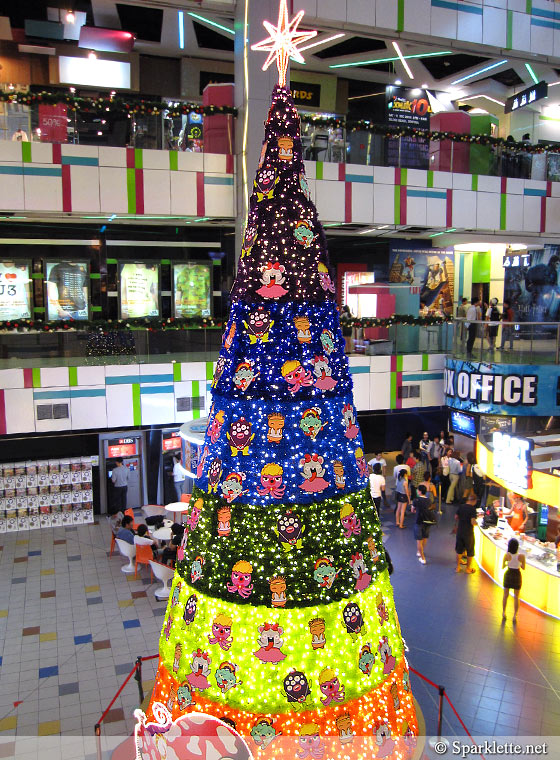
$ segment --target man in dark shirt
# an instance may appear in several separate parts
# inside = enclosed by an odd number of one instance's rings
[[[470,574],[475,572],[475,568],[471,567],[474,556],[475,541],[474,534],[474,527],[477,515],[476,504],[477,500],[475,495],[472,493],[464,504],[460,504],[457,509],[455,518],[457,522],[456,539],[456,544],[455,549],[457,556],[457,562],[456,573],[461,572],[461,559],[465,554],[467,558],[467,563],[465,572]]]

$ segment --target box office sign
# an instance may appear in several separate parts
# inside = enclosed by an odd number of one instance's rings
[[[321,100],[321,84],[307,84],[300,82],[291,83],[292,96],[295,104],[298,105],[314,107],[319,107]]]

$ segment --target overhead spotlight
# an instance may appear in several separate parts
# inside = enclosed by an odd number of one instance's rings
[[[396,80],[395,81],[395,85],[401,85],[402,83],[403,82],[399,79],[398,79]]]
[[[423,83],[425,84],[422,84],[422,88],[425,89],[427,89],[429,85],[427,83]]]
[[[93,61],[97,59],[97,56],[95,52],[94,51],[90,51],[88,55],[88,58]]]
[[[73,11],[69,9],[66,14],[66,23],[69,24],[74,24],[75,22],[75,15]]]

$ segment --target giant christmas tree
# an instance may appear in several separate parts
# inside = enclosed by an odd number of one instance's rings
[[[151,703],[162,702],[175,717],[192,710],[230,719],[241,734],[253,737],[253,748],[272,749],[277,736],[297,736],[302,746],[316,744],[319,736],[332,736],[348,747],[356,736],[373,736],[375,752],[384,757],[397,749],[394,740],[418,733],[403,644],[382,544],[380,525],[368,490],[367,469],[352,396],[352,387],[327,256],[326,241],[305,175],[298,114],[283,78],[287,61],[285,50],[277,54],[282,83],[274,89],[232,297],[232,307],[214,377],[213,398],[201,460],[160,643],[160,663]]]

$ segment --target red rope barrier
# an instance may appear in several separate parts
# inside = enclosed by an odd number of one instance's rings
[[[108,706],[103,713],[97,724],[101,724],[109,711],[121,693],[128,682],[137,670],[137,665],[135,664],[133,668],[117,692]]]
[[[154,659],[159,657],[159,654],[155,654],[150,656],[142,657],[141,658],[142,661],[146,661]]]
[[[439,685],[438,685],[416,670],[411,666],[409,664],[409,670],[415,674],[435,688],[439,690]]]

